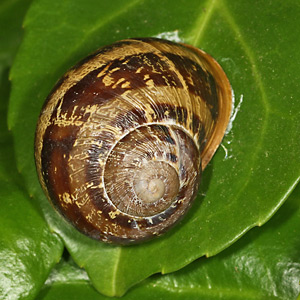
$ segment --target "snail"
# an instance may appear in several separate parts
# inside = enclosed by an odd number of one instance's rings
[[[79,63],[65,74],[56,85],[46,100],[39,117],[35,139],[35,156],[37,172],[43,189],[47,197],[56,209],[78,230],[91,238],[110,243],[123,244],[130,244],[148,240],[165,232],[180,220],[187,211],[197,194],[201,174],[221,142],[228,123],[231,111],[231,86],[222,68],[211,56],[192,46],[154,38],[138,38],[118,41],[111,45],[103,47]]]

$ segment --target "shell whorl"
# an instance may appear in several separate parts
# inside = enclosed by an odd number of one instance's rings
[[[231,107],[231,91],[229,83],[220,66],[208,55],[193,47],[152,38],[124,40],[103,48],[84,60],[64,75],[47,99],[40,116],[36,133],[35,154],[38,173],[43,189],[56,208],[80,231],[95,239],[124,244],[145,240],[164,232],[179,220],[189,207],[197,192],[201,171],[207,164],[221,141],[228,123]]]

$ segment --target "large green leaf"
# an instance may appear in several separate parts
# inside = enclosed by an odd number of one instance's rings
[[[63,238],[68,249],[77,263],[86,269],[95,287],[106,295],[121,295],[132,285],[157,272],[170,272],[178,269],[203,255],[211,256],[226,248],[252,227],[265,223],[281,205],[299,180],[300,146],[299,134],[300,118],[299,89],[295,88],[299,82],[299,74],[297,64],[300,54],[297,47],[300,37],[296,30],[300,6],[297,1],[195,1],[160,1],[75,1],[60,1],[40,0],[34,2],[25,20],[25,37],[11,73],[13,88],[10,102],[9,123],[14,135],[18,167],[24,178],[27,188],[42,209],[52,229]],[[78,60],[97,48],[119,39],[137,36],[160,36],[177,38],[201,48],[213,55],[223,66],[231,82],[239,110],[232,124],[232,128],[225,138],[223,144],[204,174],[202,189],[193,208],[183,221],[166,235],[154,241],[137,246],[121,247],[106,245],[82,236],[56,215],[43,195],[36,176],[33,158],[33,143],[35,126],[42,103],[57,79]]]
[[[291,300],[296,298],[300,291],[299,279],[300,275],[300,251],[299,247],[300,239],[300,186],[298,186],[292,195],[275,216],[262,228],[253,229],[234,245],[217,256],[212,258],[201,258],[183,269],[170,275],[156,276],[147,280],[126,294],[123,299],[167,299],[203,299],[207,300],[212,299],[260,299],[264,300],[271,299],[282,299]],[[62,262],[52,273],[37,299],[44,300],[58,299],[62,293],[65,300],[71,299],[86,300],[97,300],[112,299],[97,294],[88,282],[85,272],[76,269],[73,265]]]
[[[59,261],[64,246],[58,236],[49,232],[49,227],[43,218],[39,208],[36,203],[32,202],[22,183],[22,179],[17,170],[14,155],[12,138],[8,131],[6,121],[6,114],[8,102],[10,84],[8,80],[8,70],[20,42],[22,33],[21,26],[22,19],[27,9],[30,1],[2,1],[0,5],[0,114],[0,226],[0,299],[32,299],[36,296],[44,282],[47,278],[52,267]]]

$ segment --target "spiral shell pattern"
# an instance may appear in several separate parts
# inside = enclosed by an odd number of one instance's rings
[[[62,215],[81,232],[95,239],[122,244],[128,244],[142,241],[161,234],[180,220],[190,206],[197,193],[201,173],[215,152],[223,137],[229,119],[231,108],[231,88],[226,76],[220,66],[208,55],[202,51],[191,46],[153,38],[123,40],[102,48],[82,61],[64,75],[46,100],[37,125],[35,147],[36,166],[41,184],[48,198]]]

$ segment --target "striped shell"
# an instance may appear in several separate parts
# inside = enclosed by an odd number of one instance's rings
[[[82,61],[64,75],[46,100],[37,125],[35,148],[36,165],[41,184],[48,198],[62,215],[81,232],[95,239],[122,244],[135,243],[161,234],[171,227],[186,213],[197,193],[201,172],[208,163],[222,140],[231,113],[231,89],[226,75],[214,59],[202,51],[191,46],[153,38],[123,40],[102,48]]]

